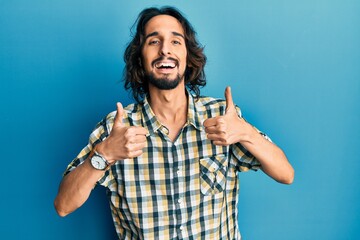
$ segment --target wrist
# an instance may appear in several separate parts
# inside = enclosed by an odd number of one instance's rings
[[[254,143],[254,139],[256,138],[257,132],[255,128],[243,118],[240,118],[241,126],[237,129],[241,129],[239,136],[239,142],[243,144],[244,143],[245,143],[249,144]]]
[[[106,143],[102,142],[98,144],[97,144],[94,149],[94,153],[95,152],[100,155],[106,160],[109,165],[113,165],[114,164],[116,160],[112,159],[107,153],[109,152],[106,149]]]

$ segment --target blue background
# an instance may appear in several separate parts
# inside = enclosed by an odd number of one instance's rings
[[[295,182],[289,186],[278,184],[261,172],[241,173],[239,224],[244,240],[360,239],[360,198],[358,170],[360,166],[359,116],[360,70],[360,2],[355,0],[296,0],[182,1],[118,1],[113,0],[9,1],[0,0],[0,48],[1,158],[0,239],[115,239],[115,232],[103,188],[96,188],[84,206],[65,218],[58,217],[52,205],[62,174],[68,164],[87,143],[88,135],[99,120],[114,108],[117,100],[125,105],[132,102],[121,81],[124,64],[122,58],[124,48],[130,39],[130,29],[138,14],[144,7],[167,4],[174,5],[183,11],[195,28],[209,60],[206,68],[208,83],[201,94],[222,98],[226,85],[232,86],[234,101],[238,104],[249,121],[272,137],[275,142],[283,148],[296,171]]]

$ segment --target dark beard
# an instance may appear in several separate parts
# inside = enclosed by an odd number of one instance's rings
[[[166,76],[162,78],[156,78],[153,73],[151,73],[146,76],[146,77],[149,83],[161,90],[170,90],[174,89],[178,86],[181,81],[182,77],[178,73],[177,76],[174,78],[176,79],[170,79],[167,77]]]

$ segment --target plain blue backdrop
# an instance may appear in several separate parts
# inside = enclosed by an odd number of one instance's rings
[[[360,2],[355,0],[289,0],[269,1],[265,0],[213,1],[154,1],[86,0],[40,1],[0,0],[0,50],[1,158],[0,239],[88,239],[115,239],[115,233],[104,189],[97,187],[84,206],[65,218],[58,217],[52,205],[63,173],[68,164],[87,143],[88,136],[97,122],[109,112],[115,110],[115,101],[120,101],[125,105],[132,102],[121,81],[124,64],[122,58],[124,48],[130,39],[130,28],[141,10],[148,6],[174,5],[184,12],[197,31],[208,58],[206,70],[208,83],[201,94],[222,98],[226,86],[231,85],[234,99],[250,122],[268,134],[286,153],[296,171],[295,182],[289,186],[278,184],[261,172],[240,173],[239,227],[245,240],[360,239],[360,193],[359,189],[360,147],[359,133],[360,115]]]

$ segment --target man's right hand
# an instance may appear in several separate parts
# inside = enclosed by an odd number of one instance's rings
[[[144,127],[132,126],[125,126],[123,122],[124,112],[122,104],[118,102],[117,105],[117,113],[114,120],[114,124],[112,129],[108,138],[103,141],[96,146],[96,151],[98,152],[111,164],[115,163],[117,160],[121,160],[129,158],[133,158],[139,156],[143,153],[143,149],[146,145],[146,136],[148,132]]]

